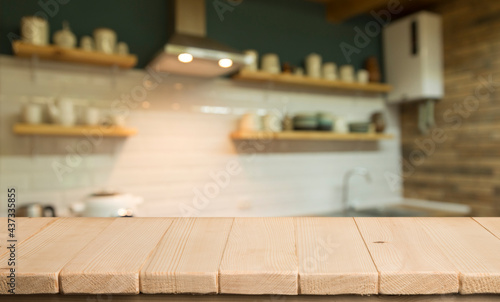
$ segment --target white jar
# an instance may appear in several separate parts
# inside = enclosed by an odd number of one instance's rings
[[[42,106],[38,104],[34,104],[30,103],[32,104],[26,104],[23,109],[23,121],[29,124],[41,124],[42,122],[43,114],[42,110]]]
[[[258,52],[255,50],[245,50],[244,53],[246,57],[248,60],[243,68],[245,70],[254,72],[258,70]]]
[[[264,131],[279,132],[281,132],[283,128],[282,125],[281,119],[277,115],[272,113],[269,113],[264,116],[262,120],[263,128]]]
[[[357,79],[358,83],[363,84],[365,84],[369,82],[369,74],[368,70],[364,69],[359,69],[357,73]]]
[[[262,63],[261,61],[262,70],[266,72],[277,74],[281,73],[280,61],[278,55],[273,53],[269,53],[262,56]]]
[[[328,62],[323,64],[322,75],[323,73],[323,78],[329,80],[337,80],[338,76],[337,75],[337,67],[335,63],[331,62]]]
[[[54,33],[53,38],[54,43],[58,46],[62,47],[63,48],[74,48],[76,45],[76,37],[71,31],[69,25],[65,20],[63,23],[63,29],[58,31]]]
[[[127,43],[123,42],[119,42],[116,47],[116,53],[120,55],[128,55],[129,53],[129,48]]]
[[[95,47],[97,51],[105,53],[110,54],[114,53],[116,47],[117,37],[116,32],[111,29],[105,28],[98,28],[94,30],[93,34],[95,42]]]
[[[99,124],[100,118],[100,111],[98,108],[92,107],[87,107],[85,111],[84,120],[85,124],[91,126],[95,126]]]
[[[93,37],[87,36],[82,36],[80,40],[80,47],[82,50],[89,51],[93,51],[94,49],[94,42],[92,38]]]
[[[49,45],[49,26],[47,20],[40,17],[32,16],[26,16],[21,19],[21,35],[23,42],[36,45]]]
[[[342,81],[347,82],[353,82],[355,81],[354,68],[352,65],[342,65],[340,69],[340,77]]]
[[[307,76],[315,78],[320,78],[321,76],[322,57],[319,54],[313,53],[306,57],[305,63],[306,71]]]
[[[260,117],[255,113],[251,112],[243,115],[240,120],[239,125],[239,130],[243,132],[261,131],[262,129],[262,123]]]

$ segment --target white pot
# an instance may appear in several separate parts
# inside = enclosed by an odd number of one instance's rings
[[[107,193],[109,194],[98,194],[90,195],[84,202],[76,203],[71,206],[72,211],[79,216],[90,217],[122,217],[135,216],[137,212],[137,206],[143,202],[143,198],[129,194]]]

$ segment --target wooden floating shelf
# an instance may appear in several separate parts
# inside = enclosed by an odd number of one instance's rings
[[[18,135],[31,135],[54,136],[88,136],[101,134],[104,137],[126,137],[135,135],[137,133],[137,129],[114,126],[72,126],[68,127],[59,125],[45,124],[32,125],[28,124],[15,124],[13,128],[13,132]]]
[[[242,70],[232,78],[240,81],[269,82],[290,85],[297,85],[307,87],[311,87],[324,88],[351,92],[355,91],[369,93],[386,93],[392,91],[392,86],[380,83],[371,83],[363,84],[329,80],[316,78],[312,78],[305,76],[299,76],[291,74],[274,74],[260,71],[254,72]]]
[[[129,54],[130,55],[107,54],[94,51],[86,51],[79,49],[69,49],[63,48],[53,45],[40,46],[26,43],[19,41],[15,41],[13,44],[13,51],[16,56],[23,57],[29,57],[36,56],[42,59],[77,63],[84,64],[89,64],[105,66],[118,66],[122,68],[133,68],[137,63],[137,56]]]
[[[389,134],[369,133],[342,133],[314,131],[297,131],[275,132],[243,132],[239,131],[231,133],[231,138],[235,140],[263,140],[267,139],[280,140],[309,140],[332,141],[376,141],[384,139],[392,139],[393,135]]]

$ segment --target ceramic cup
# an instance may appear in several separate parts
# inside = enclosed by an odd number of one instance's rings
[[[258,52],[255,50],[245,50],[244,53],[246,57],[246,61],[248,58],[248,62],[246,62],[246,64],[243,68],[244,70],[249,71],[257,71],[258,69]]]
[[[93,51],[94,49],[94,42],[92,38],[93,37],[87,36],[82,36],[82,37],[80,40],[80,47],[82,50],[89,51]]]
[[[100,118],[100,110],[97,108],[93,107],[89,107],[85,109],[84,122],[87,125],[95,126],[99,124]]]
[[[303,76],[304,74],[304,69],[301,67],[296,67],[294,70],[293,74],[297,76]]]
[[[313,53],[306,57],[305,63],[306,65],[306,70],[307,76],[315,78],[320,78],[321,76],[322,57],[319,54]]]
[[[26,16],[21,19],[21,32],[22,40],[26,43],[37,45],[49,45],[49,26],[47,20],[39,17],[33,16]]]
[[[334,122],[334,131],[338,133],[348,133],[349,131],[347,122],[342,118],[336,118]]]
[[[270,114],[266,114],[263,118],[262,125],[263,123],[263,130],[266,131],[277,132],[281,132],[283,128],[281,121],[281,120],[276,114],[268,113]]]
[[[47,103],[49,113],[53,122],[65,126],[73,126],[76,122],[76,117],[73,100],[69,98],[59,98],[55,104],[51,102]]]
[[[116,33],[112,30],[107,28],[98,28],[94,30],[93,34],[95,42],[95,47],[97,51],[105,53],[110,54],[114,53],[116,45],[117,37]]]
[[[262,129],[262,124],[261,120],[257,114],[255,113],[245,113],[241,118],[239,124],[239,130],[242,131],[250,131],[248,132],[255,131],[261,131]]]
[[[347,82],[354,82],[355,78],[354,71],[354,67],[351,65],[342,65],[340,69],[340,77],[342,81]]]
[[[124,127],[126,123],[125,122],[125,116],[123,115],[118,114],[115,114],[111,115],[112,124],[118,127]]]
[[[369,74],[368,70],[363,69],[359,69],[357,73],[357,79],[358,83],[365,84],[369,82]]]
[[[326,62],[328,63],[324,63],[323,66],[322,70],[323,78],[329,80],[337,80],[337,67],[335,63],[331,62]]]
[[[26,104],[24,108],[23,115],[23,119],[26,123],[31,124],[41,124],[42,122],[43,113],[42,110],[42,106],[41,106],[37,104]]]
[[[281,73],[280,61],[278,55],[273,53],[270,53],[263,55],[261,60],[262,60],[261,64],[262,70],[266,72],[278,74]]]
[[[72,126],[76,124],[76,116],[75,112],[74,103],[72,99],[67,98],[63,98],[59,100],[58,105],[60,109],[59,123],[64,126]]]
[[[119,42],[116,47],[116,53],[121,55],[125,55],[129,54],[129,48],[127,44],[128,43],[123,42]]]

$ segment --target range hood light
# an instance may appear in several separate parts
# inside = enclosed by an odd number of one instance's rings
[[[225,58],[224,59],[220,59],[218,62],[219,66],[223,68],[228,68],[232,66],[233,65],[233,61],[231,59]]]
[[[193,55],[192,55],[188,53],[182,53],[178,55],[178,60],[183,63],[189,63],[193,61]]]
[[[253,59],[252,57],[216,41],[207,38],[206,21],[207,14],[206,10],[209,6],[205,0],[175,0],[169,1],[168,18],[169,23],[168,25],[169,39],[162,49],[155,57],[150,64],[150,67],[159,72],[201,77],[216,77],[236,72],[247,64],[251,64]]]

